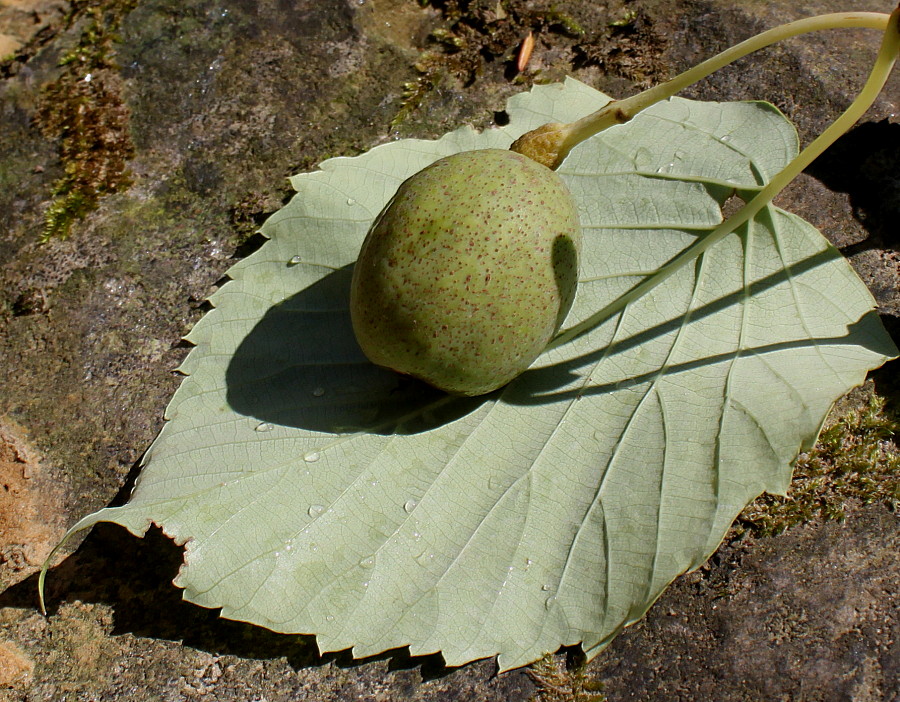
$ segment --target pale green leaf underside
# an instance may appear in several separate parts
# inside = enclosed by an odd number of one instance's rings
[[[596,109],[609,99],[573,79],[512,98],[508,127],[479,134],[464,128],[434,142],[403,139],[354,158],[338,158],[292,180],[299,194],[264,225],[270,242],[229,271],[233,279],[211,298],[215,307],[188,337],[196,345],[181,368],[186,377],[167,410],[167,423],[148,453],[130,504],[89,516],[76,529],[107,519],[142,534],[153,521],[188,548],[178,582],[187,600],[278,631],[316,634],[322,651],[351,648],[359,658],[404,645],[415,655],[441,651],[450,666],[499,653],[501,669],[523,665],[562,645],[581,643],[593,655],[626,624],[640,617],[672,579],[708,558],[741,508],[763,490],[784,492],[796,453],[812,442],[832,402],[895,352],[873,311],[873,299],[842,257],[805,221],[772,207],[594,332],[547,354],[509,387],[484,399],[450,399],[367,364],[353,341],[347,306],[349,270],[370,222],[403,179],[441,156],[462,150],[508,146],[516,136],[547,121],[569,121]],[[713,104],[675,99],[580,145],[559,170],[578,200],[585,233],[582,282],[568,325],[591,314],[721,221],[720,206],[733,191],[751,195],[797,153],[795,130],[769,105],[749,103]]]

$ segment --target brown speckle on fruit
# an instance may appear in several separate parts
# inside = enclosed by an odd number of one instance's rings
[[[441,159],[404,182],[372,226],[361,248],[351,286],[351,310],[354,332],[364,352],[375,363],[419,378],[454,395],[482,395],[510,382],[535,360],[559,327],[574,299],[581,237],[575,204],[558,174],[533,160],[511,151],[490,149],[460,153]]]

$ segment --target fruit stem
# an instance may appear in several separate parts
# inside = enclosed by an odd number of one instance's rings
[[[751,219],[770,203],[774,197],[865,114],[880,93],[900,53],[900,4],[889,17],[884,30],[881,46],[867,81],[854,101],[840,116],[738,211],[725,220],[706,236],[700,238],[624,294],[582,322],[558,334],[546,348],[556,348],[583,335],[623,310],[634,300],[645,294]]]
[[[551,123],[527,133],[515,141],[510,148],[555,170],[576,145],[611,126],[629,121],[638,113],[656,103],[669,98],[720,69],[747,55],[784,39],[819,30],[842,28],[869,28],[885,31],[889,21],[888,14],[868,12],[848,12],[827,14],[799,20],[768,30],[746,40],[691,68],[672,79],[626,99],[612,101],[599,110],[569,124]]]

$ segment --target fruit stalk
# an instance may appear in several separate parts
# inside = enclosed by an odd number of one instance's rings
[[[886,19],[881,46],[867,81],[854,101],[835,121],[739,210],[708,234],[698,240],[624,294],[582,322],[558,334],[546,348],[558,347],[581,336],[621,311],[634,300],[651,290],[751,219],[770,203],[774,197],[865,114],[882,90],[900,53],[900,4]]]
[[[529,157],[555,170],[576,145],[611,126],[627,122],[640,112],[656,103],[669,98],[720,69],[749,54],[785,39],[818,30],[845,28],[868,28],[886,31],[891,17],[883,13],[861,12],[845,12],[828,14],[799,20],[768,30],[746,40],[706,60],[666,82],[626,99],[612,101],[598,111],[569,124],[551,123],[530,132],[517,139],[510,148]]]

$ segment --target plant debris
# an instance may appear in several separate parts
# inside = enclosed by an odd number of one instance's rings
[[[430,33],[428,40],[429,46],[421,55],[415,66],[420,75],[417,80],[405,83],[403,104],[392,122],[392,126],[399,124],[434,90],[449,77],[457,79],[464,85],[471,85],[484,70],[487,64],[499,61],[505,64],[507,73],[511,78],[525,67],[519,68],[520,49],[527,40],[532,47],[537,43],[553,35],[573,40],[585,36],[585,30],[575,18],[560,10],[552,3],[531,3],[520,0],[426,0],[422,5],[429,5],[439,12],[446,24]]]

